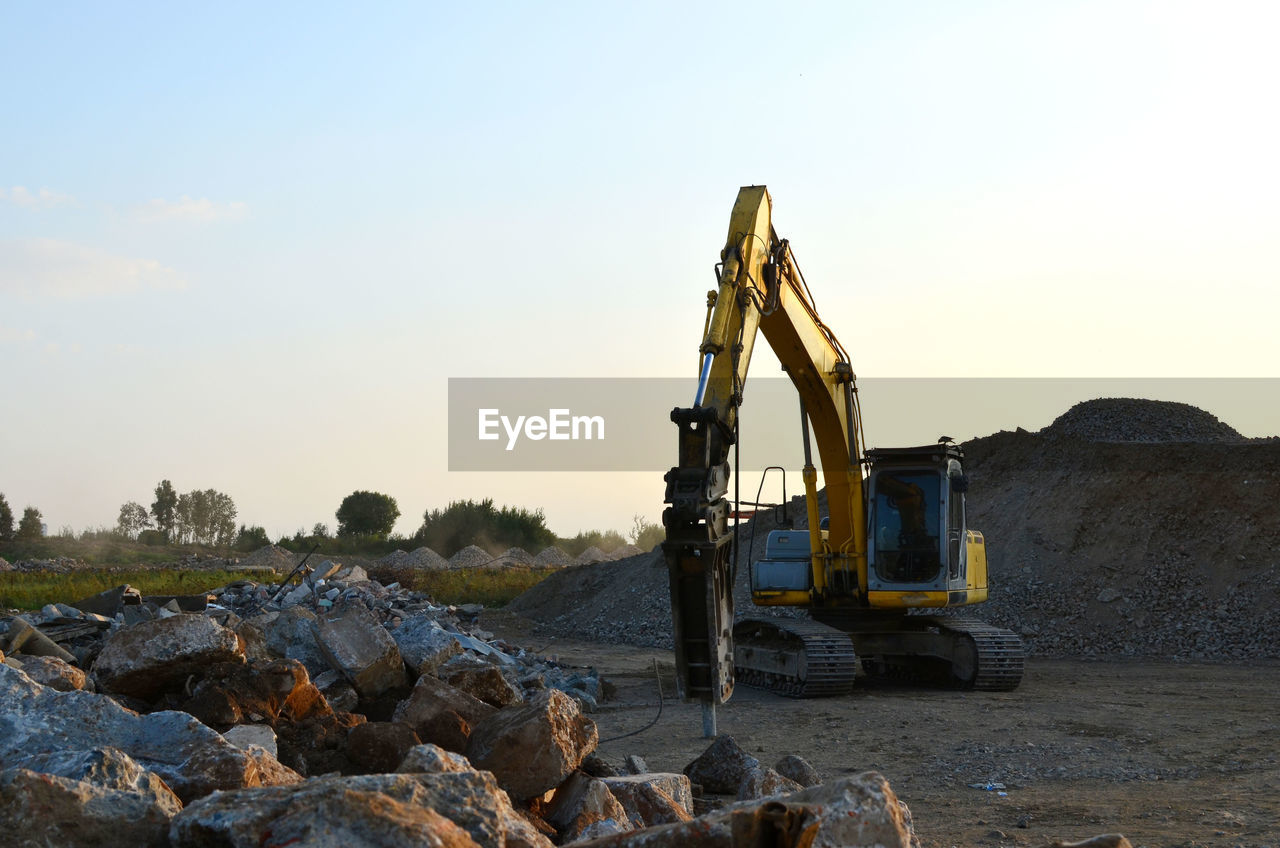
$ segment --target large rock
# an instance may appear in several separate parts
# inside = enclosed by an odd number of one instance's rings
[[[744,845],[805,845],[814,848],[910,848],[917,843],[906,806],[900,802],[883,776],[872,771],[803,790],[781,798],[737,803],[722,810],[685,822],[658,826],[639,831],[575,843],[576,848],[681,848],[695,844],[699,848],[739,848]]]
[[[114,846],[118,845],[167,846],[170,820],[183,808],[179,799],[163,781],[117,749],[106,748],[89,751],[56,753],[28,765],[39,768],[21,768],[0,772],[0,821],[4,821],[4,844],[15,846]]]
[[[332,711],[325,699],[310,679],[305,667],[299,660],[255,660],[245,664],[223,664],[208,669],[205,677],[195,688],[191,698],[182,705],[184,709],[211,726],[220,729],[252,721],[263,722],[275,726],[279,721],[296,722],[314,715],[326,714]]]
[[[81,751],[107,747],[116,747],[159,776],[186,802],[219,789],[232,789],[263,785],[263,775],[254,759],[225,740],[221,735],[184,712],[164,711],[141,716],[119,705],[109,697],[80,691],[62,693],[33,683],[25,674],[0,665],[0,761],[8,766],[28,768],[27,763],[54,752]]]
[[[750,770],[760,767],[759,760],[742,750],[731,735],[721,735],[697,758],[686,766],[683,771],[693,783],[700,784],[708,793],[736,795],[743,779]]]
[[[474,770],[464,756],[444,749],[439,746],[427,743],[414,746],[407,754],[396,771],[400,773],[433,773],[470,771]]]
[[[392,632],[406,666],[418,676],[425,674],[434,674],[439,667],[451,658],[462,653],[462,646],[454,635],[443,628],[428,616],[420,615],[405,621]]]
[[[492,771],[502,786],[516,799],[525,800],[544,793],[560,784],[598,744],[598,733],[594,722],[581,714],[575,701],[559,690],[544,690],[525,706],[505,708],[474,726],[466,756],[475,767]]]
[[[430,739],[432,734],[430,725],[437,717],[452,712],[462,719],[469,728],[497,712],[495,708],[476,698],[434,677],[424,676],[418,680],[408,698],[399,703],[393,715],[393,720],[407,722],[423,739]]]
[[[313,626],[317,619],[315,613],[303,607],[294,606],[277,613],[267,613],[250,619],[246,622],[261,631],[268,651],[276,658],[295,659],[303,663],[313,680],[330,669],[329,664],[316,641]]]
[[[333,714],[317,715],[296,723],[278,725],[277,741],[280,761],[305,776],[320,775],[333,772],[352,773],[356,770],[348,757],[348,737],[351,729],[367,721],[363,715],[347,712],[338,712]]]
[[[782,775],[776,769],[761,766],[750,770],[744,776],[736,794],[737,800],[751,800],[758,799],[791,793],[806,788],[798,782]]]
[[[83,690],[91,687],[88,675],[82,670],[57,657],[47,656],[23,656],[21,659],[22,671],[36,683],[61,691]]]
[[[557,789],[547,809],[546,819],[559,833],[561,844],[613,834],[627,832],[634,829],[630,816],[603,781],[580,771],[575,771]]]
[[[821,777],[813,766],[807,761],[797,755],[791,754],[781,758],[774,764],[774,770],[804,787],[809,787],[819,785],[823,782]]]
[[[230,662],[244,663],[245,657],[240,640],[234,632],[221,626],[207,616],[196,614],[179,614],[122,628],[107,639],[92,669],[101,690],[151,701],[169,689],[180,689],[191,675],[200,675],[212,664]]]
[[[637,829],[656,825],[687,821],[693,817],[693,803],[690,779],[682,774],[661,773],[640,774],[601,778],[604,784],[623,807],[632,825]]]
[[[453,661],[441,669],[441,677],[454,687],[496,708],[512,706],[525,702],[522,693],[508,682],[499,668],[481,660],[469,660],[463,662]]]
[[[396,774],[316,778],[294,786],[221,793],[191,804],[173,820],[170,836],[174,845],[258,848],[264,845],[304,844],[315,846],[481,846],[485,848],[551,848],[551,844],[517,814],[490,774],[474,771],[427,774]]]
[[[362,697],[372,698],[408,684],[403,660],[395,641],[376,618],[362,602],[357,601],[335,609],[329,615],[312,622],[312,629],[317,643],[331,666],[343,674]]]
[[[422,742],[408,725],[400,722],[368,722],[351,729],[348,736],[348,757],[356,769],[363,773],[395,773],[411,749]]]

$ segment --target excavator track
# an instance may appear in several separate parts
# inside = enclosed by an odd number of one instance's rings
[[[970,641],[976,661],[971,678],[966,680],[957,675],[957,682],[962,688],[986,691],[1009,691],[1017,688],[1022,678],[1025,662],[1025,652],[1020,637],[1010,630],[995,627],[977,620],[950,616],[930,616],[926,618],[942,632],[950,632]]]
[[[857,667],[857,658],[848,634],[836,628],[808,619],[770,618],[741,620],[734,627],[734,670],[737,681],[749,686],[796,698],[811,698],[848,694],[852,689]]]
[[[926,683],[965,690],[1008,691],[1018,687],[1024,670],[1025,652],[1020,638],[1014,632],[968,618],[952,616],[899,616],[891,618],[862,618],[856,615],[825,613],[823,619],[849,633],[863,660],[864,673],[870,678],[901,682]]]

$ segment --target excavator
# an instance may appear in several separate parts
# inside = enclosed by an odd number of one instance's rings
[[[669,573],[678,685],[685,700],[702,700],[705,716],[730,698],[736,680],[792,697],[830,696],[850,693],[856,677],[883,677],[977,690],[1012,690],[1023,674],[1024,650],[1018,634],[943,610],[986,601],[988,578],[984,536],[966,524],[963,449],[946,436],[930,446],[864,449],[861,409],[851,358],[818,312],[788,240],[779,237],[772,226],[772,200],[765,186],[748,186],[739,190],[717,272],[718,288],[708,293],[698,380],[692,406],[671,411],[678,430],[678,464],[666,474],[663,554]],[[765,541],[763,559],[748,564],[754,605],[807,610],[808,615],[759,615],[735,621],[733,590],[738,553],[729,492],[730,452],[738,441],[745,383],[757,334],[762,334],[797,391],[802,435],[806,528],[772,530]],[[825,498],[819,494],[811,443],[815,442],[825,484]]]

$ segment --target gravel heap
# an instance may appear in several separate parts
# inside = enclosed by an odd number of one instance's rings
[[[607,554],[607,558],[614,561],[640,555],[647,552],[634,544],[627,544],[619,547]]]
[[[534,557],[527,551],[519,546],[509,548],[497,557],[503,564],[512,565],[532,565],[534,561]]]
[[[612,559],[606,553],[596,546],[588,546],[574,561],[578,564],[584,564],[604,561]]]
[[[1240,433],[1208,412],[1184,403],[1126,398],[1102,398],[1078,403],[1041,431],[1042,436],[1075,437],[1097,442],[1170,442],[1233,443],[1247,441]]]
[[[453,569],[469,568],[482,566],[493,562],[495,558],[488,552],[476,545],[469,545],[455,553],[448,561],[449,567]]]
[[[548,567],[562,567],[567,566],[573,563],[573,558],[557,546],[551,546],[546,548],[534,557],[533,563],[537,566]]]

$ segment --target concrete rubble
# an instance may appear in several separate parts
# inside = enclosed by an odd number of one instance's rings
[[[372,581],[364,571],[324,562],[297,586],[279,587],[243,580],[198,597],[146,599],[124,586],[84,600],[94,613],[64,603],[0,622],[0,820],[9,822],[14,845],[258,846],[294,844],[346,846],[647,846],[794,844],[801,834],[814,846],[917,846],[909,813],[880,775],[870,772],[826,784],[797,756],[766,767],[725,735],[680,773],[653,773],[641,755],[631,754],[620,771],[594,754],[600,734],[590,716],[604,692],[595,670],[569,668],[493,637],[474,624],[479,608],[437,606],[428,596]]]

